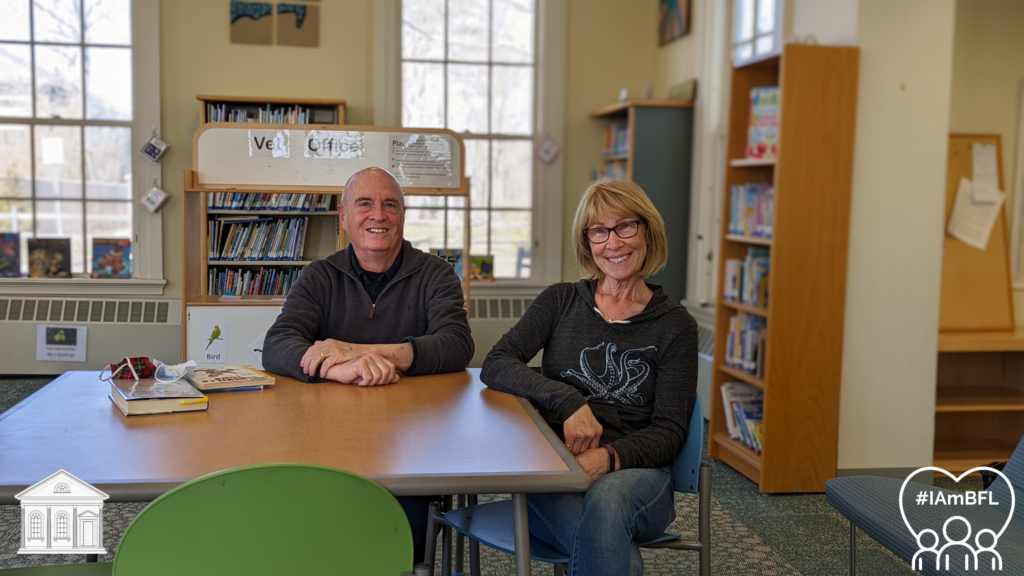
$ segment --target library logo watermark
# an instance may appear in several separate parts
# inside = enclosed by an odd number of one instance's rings
[[[962,563],[965,571],[978,571],[979,563],[990,564],[992,571],[1003,571],[1002,557],[996,550],[997,542],[1009,525],[1015,508],[1015,493],[1009,480],[1001,471],[985,466],[973,468],[957,477],[942,468],[927,465],[911,473],[903,482],[899,495],[899,506],[904,523],[917,542],[919,549],[914,555],[911,562],[912,569],[923,570],[925,563],[934,560],[936,571],[957,570]],[[989,528],[975,529],[967,518],[954,512],[964,506],[999,506],[1006,503],[995,501],[995,495],[990,491],[954,493],[932,490],[922,490],[912,497],[915,506],[955,506],[941,527],[944,543],[935,530],[928,528],[915,530],[908,519],[904,504],[904,492],[911,478],[919,473],[927,471],[941,472],[956,482],[975,472],[988,471],[998,475],[1008,486],[1009,508],[1005,522],[997,532]],[[956,535],[949,534],[952,527]],[[973,546],[970,539],[974,532]]]
[[[21,515],[21,544],[18,554],[107,554],[102,542],[103,532],[103,502],[110,497],[88,483],[61,469],[14,496],[20,501]]]

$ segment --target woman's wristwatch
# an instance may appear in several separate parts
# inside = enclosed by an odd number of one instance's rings
[[[609,453],[609,464],[608,473],[614,472],[616,463],[616,452],[614,448],[609,444],[607,444],[602,447]]]

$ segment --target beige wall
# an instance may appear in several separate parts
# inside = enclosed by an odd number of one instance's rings
[[[320,46],[316,48],[230,44],[229,39],[229,9],[227,1],[212,3],[199,0],[161,1],[161,78],[162,136],[171,146],[162,162],[163,186],[173,197],[164,210],[164,274],[168,281],[164,297],[181,298],[181,220],[182,170],[191,168],[192,137],[199,126],[199,103],[195,98],[198,94],[324,98],[339,98],[348,100],[347,122],[354,124],[372,124],[372,0],[351,0],[327,2],[321,7]]]
[[[590,112],[614,103],[621,88],[627,88],[631,98],[639,98],[645,83],[651,85],[653,98],[666,98],[669,86],[694,77],[696,41],[694,32],[662,48],[658,46],[657,29],[657,2],[624,2],[620,0],[570,0],[568,17],[566,99],[566,164],[563,237],[563,280],[571,281],[579,278],[579,271],[573,256],[570,235],[572,221],[580,199],[591,181],[592,170],[598,166],[603,148],[605,123],[588,118]],[[696,11],[701,9],[703,1],[695,1],[691,15],[691,24]]]

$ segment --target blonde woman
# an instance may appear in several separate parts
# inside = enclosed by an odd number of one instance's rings
[[[681,450],[696,396],[697,364],[697,325],[684,307],[670,299],[662,288],[644,281],[664,267],[668,257],[664,221],[639,185],[616,181],[594,184],[584,193],[573,223],[573,246],[584,278],[578,282],[553,284],[538,297],[520,320],[494,347],[484,362],[481,378],[489,387],[525,397],[533,403],[594,480],[587,493],[531,494],[528,499],[530,531],[570,557],[569,576],[638,575],[644,573],[638,542],[658,537],[675,517],[670,463]],[[543,348],[543,372],[537,373],[526,365]]]

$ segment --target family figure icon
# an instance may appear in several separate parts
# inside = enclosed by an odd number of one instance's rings
[[[983,529],[977,532],[974,542],[978,548],[973,548],[968,541],[971,535],[972,529],[970,522],[961,516],[952,516],[943,525],[943,535],[946,539],[946,543],[942,547],[938,548],[940,540],[935,531],[930,529],[923,529],[916,536],[919,549],[912,558],[911,567],[916,570],[923,570],[925,560],[930,552],[935,557],[935,570],[950,570],[951,561],[957,563],[962,553],[965,571],[978,570],[979,559],[985,559],[984,553],[991,553],[991,571],[1001,571],[1003,566],[1002,557],[995,549],[998,539],[996,533],[989,529]],[[963,522],[966,526],[966,534],[960,539],[953,539],[948,532],[949,524],[956,520]],[[993,541],[987,546],[982,544],[982,535],[988,533]],[[934,540],[930,545],[926,545],[923,541],[925,534],[932,536]]]

